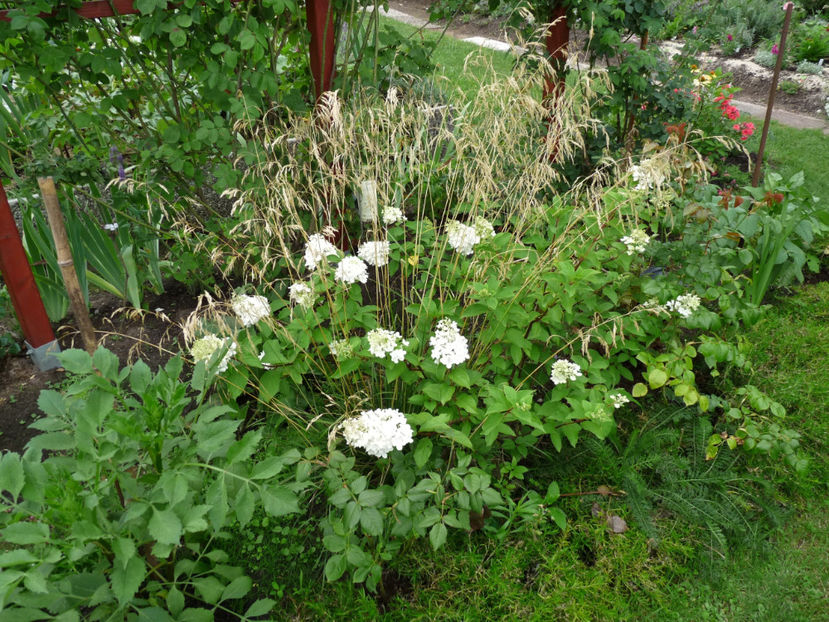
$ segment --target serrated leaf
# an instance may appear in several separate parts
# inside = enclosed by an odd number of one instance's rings
[[[164,510],[153,509],[153,515],[148,524],[148,530],[151,536],[156,542],[174,546],[178,545],[183,529],[182,524],[178,516],[172,511],[168,509]]]
[[[209,604],[216,604],[218,603],[225,588],[224,584],[218,580],[215,576],[210,576],[194,579],[192,582],[204,601]]]
[[[146,575],[146,569],[144,561],[142,558],[135,556],[130,559],[125,568],[118,567],[114,567],[111,577],[111,582],[113,593],[122,605],[131,601],[143,582]]]
[[[273,477],[279,473],[284,467],[284,463],[281,457],[275,456],[261,461],[254,465],[253,469],[251,471],[250,478],[255,480],[262,479],[268,479]]]
[[[126,568],[129,561],[136,553],[136,546],[134,542],[131,538],[119,537],[113,540],[112,545],[112,549],[116,559],[120,564],[122,568]]]
[[[378,505],[383,501],[384,495],[382,491],[374,489],[367,489],[359,493],[358,500],[361,506],[366,507],[374,507]]]
[[[295,493],[284,487],[280,486],[273,486],[267,488],[263,487],[261,491],[262,502],[266,512],[273,516],[280,516],[299,511],[298,502],[298,498]]]
[[[104,378],[115,381],[118,375],[119,361],[118,357],[113,353],[104,347],[100,347],[93,353],[92,362],[94,366],[100,371]]]
[[[243,527],[251,520],[254,510],[255,502],[253,494],[247,483],[243,483],[240,487],[239,491],[236,496],[235,501],[233,506],[239,523]]]
[[[2,537],[2,541],[8,544],[28,545],[48,542],[49,538],[49,530],[48,526],[42,523],[32,522],[18,522],[10,525],[1,531]]]
[[[634,398],[638,398],[646,395],[648,391],[647,386],[642,383],[636,383],[633,387],[631,392]]]
[[[172,615],[177,617],[181,613],[184,608],[185,602],[184,594],[174,585],[169,591],[166,598],[167,607]]]
[[[152,379],[152,373],[148,365],[143,361],[139,359],[131,368],[129,378],[130,388],[138,395],[142,395],[149,385]]]
[[[362,510],[360,517],[360,524],[363,530],[367,535],[376,536],[380,536],[383,531],[383,517],[379,510],[373,507],[369,507]]]
[[[11,499],[16,499],[24,487],[25,481],[24,469],[18,454],[14,452],[10,452],[0,456],[0,491],[8,491],[11,495]]]
[[[237,462],[247,460],[252,455],[261,439],[262,434],[261,430],[247,432],[240,440],[233,443],[228,450],[226,456],[226,466],[229,466]]]
[[[222,601],[227,600],[243,598],[250,590],[252,586],[252,580],[246,576],[239,576],[226,586],[222,594],[221,599]]]
[[[63,367],[71,373],[80,374],[90,373],[92,370],[92,357],[86,351],[79,349],[69,349],[55,355]]]
[[[63,417],[66,413],[66,404],[64,396],[59,392],[52,390],[42,390],[37,401],[38,406],[44,413],[53,417]]]

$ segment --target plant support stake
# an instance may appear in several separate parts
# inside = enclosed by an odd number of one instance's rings
[[[37,368],[43,371],[59,367],[60,363],[53,355],[61,350],[56,340],[19,235],[2,182],[0,182],[0,270],[25,339],[29,354]]]
[[[55,184],[52,177],[39,177],[38,182],[46,210],[48,219],[55,243],[57,259],[67,292],[72,310],[77,322],[86,351],[93,354],[97,347],[94,328],[89,317],[88,310],[82,294],[75,269],[62,214],[58,200]]]
[[[761,138],[756,158],[752,182],[753,188],[759,185],[763,157],[773,109],[779,76],[785,51],[785,46],[792,13],[794,4],[788,1],[784,6],[786,12],[782,29],[781,37],[771,84]]]

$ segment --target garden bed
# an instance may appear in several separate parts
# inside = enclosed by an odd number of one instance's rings
[[[178,351],[182,346],[179,326],[173,322],[182,322],[196,306],[193,296],[175,283],[166,292],[148,301],[149,311],[140,315],[110,294],[100,293],[91,296],[91,319],[99,335],[99,343],[117,355],[122,366],[139,358],[155,370],[169,359],[171,351]],[[14,356],[0,357],[0,450],[22,452],[26,443],[38,432],[28,427],[39,415],[37,403],[41,390],[60,387],[65,377],[63,370],[39,371],[24,352]],[[81,346],[79,336],[72,327],[74,323],[71,315],[55,329],[62,350]]]

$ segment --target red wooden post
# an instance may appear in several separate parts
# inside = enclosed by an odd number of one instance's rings
[[[314,81],[316,99],[318,99],[322,93],[331,89],[334,68],[335,52],[335,37],[334,16],[330,0],[306,0],[307,27],[311,35],[309,54],[311,71]]]
[[[42,369],[47,369],[58,365],[41,362],[43,352],[39,350],[45,346],[45,350],[59,351],[53,331],[46,312],[16,226],[2,182],[0,182],[0,269],[25,338],[36,364]],[[55,344],[51,349],[50,344]]]
[[[564,93],[566,76],[565,66],[569,41],[569,25],[567,21],[567,8],[558,3],[552,10],[550,18],[551,23],[547,31],[545,41],[548,54],[552,65],[553,73],[546,77],[543,92],[543,101],[549,105],[550,115],[548,123],[548,137],[553,141],[549,153],[550,160],[555,160],[558,154],[558,135],[549,137],[549,129],[556,133],[557,129],[550,124],[555,116],[555,109],[559,106],[559,102]]]
[[[555,74],[547,77],[544,89],[544,99],[553,98],[553,106],[555,101],[563,92],[565,84],[565,78],[564,65],[566,61],[567,49],[569,42],[569,27],[566,16],[567,8],[561,5],[557,5],[552,10],[550,19],[551,23],[547,31],[545,43]]]

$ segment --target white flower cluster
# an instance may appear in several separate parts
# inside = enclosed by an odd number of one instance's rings
[[[333,340],[329,345],[329,349],[331,354],[335,360],[340,361],[350,358],[353,354],[353,348],[348,339]]]
[[[551,369],[551,379],[556,385],[565,383],[569,381],[575,381],[578,377],[582,376],[582,371],[579,365],[567,359],[559,359],[554,362]]]
[[[220,373],[226,371],[230,360],[235,354],[237,349],[236,343],[229,337],[223,339],[215,335],[208,335],[195,341],[191,346],[190,353],[195,362],[204,361],[209,361],[216,351],[227,348],[225,353],[218,365],[217,370]]]
[[[387,226],[398,223],[401,223],[407,220],[406,217],[401,209],[396,207],[385,207],[383,211],[383,224]]]
[[[652,160],[642,160],[639,165],[633,165],[630,169],[633,180],[638,185],[634,186],[636,190],[647,190],[654,187],[659,187],[663,184],[665,177],[664,173],[658,167],[656,162]]]
[[[615,393],[608,396],[610,399],[615,410],[621,408],[626,404],[630,402],[630,399],[622,393]]]
[[[478,216],[473,223],[473,227],[480,238],[483,239],[490,237],[495,237],[496,234],[492,223],[482,217]]]
[[[469,359],[468,341],[460,332],[457,323],[450,319],[445,318],[439,321],[434,335],[430,339],[430,345],[432,349],[431,355],[434,362],[445,365],[448,369]]]
[[[646,232],[640,229],[634,229],[630,234],[621,238],[620,242],[626,245],[628,255],[632,255],[635,253],[643,253],[650,240],[650,236],[648,236]]]
[[[388,241],[366,241],[361,244],[358,250],[358,256],[366,263],[372,266],[382,267],[388,264],[390,247]]]
[[[396,363],[401,362],[404,358],[406,353],[404,348],[409,345],[409,341],[403,338],[399,332],[378,328],[368,332],[366,336],[369,346],[369,350],[372,355],[382,359],[388,354],[390,359]]]
[[[451,219],[447,224],[446,229],[448,241],[449,245],[460,254],[467,256],[472,255],[474,246],[480,242],[481,238],[475,227],[470,226]]]
[[[235,295],[231,301],[231,307],[236,315],[246,327],[254,325],[260,320],[270,315],[270,305],[267,299],[263,296]]]
[[[405,446],[413,441],[413,431],[406,419],[404,414],[395,409],[377,409],[364,411],[357,417],[345,420],[340,425],[344,439],[349,446],[363,449],[370,455],[380,458],[386,458],[389,452],[395,449],[401,450]]]
[[[368,277],[367,265],[360,258],[352,256],[346,256],[338,263],[334,276],[335,280],[348,284],[352,284],[358,281],[366,284]]]
[[[291,302],[308,309],[312,308],[315,302],[316,296],[311,286],[303,282],[295,282],[289,288],[289,297]]]
[[[337,248],[332,244],[321,234],[312,234],[309,238],[306,244],[304,256],[305,262],[308,268],[312,270],[316,269],[317,265],[323,262],[328,256],[339,255]]]
[[[665,308],[669,311],[673,311],[686,318],[693,314],[693,313],[700,305],[701,301],[698,295],[692,294],[685,294],[679,296],[675,299],[666,303]]]

